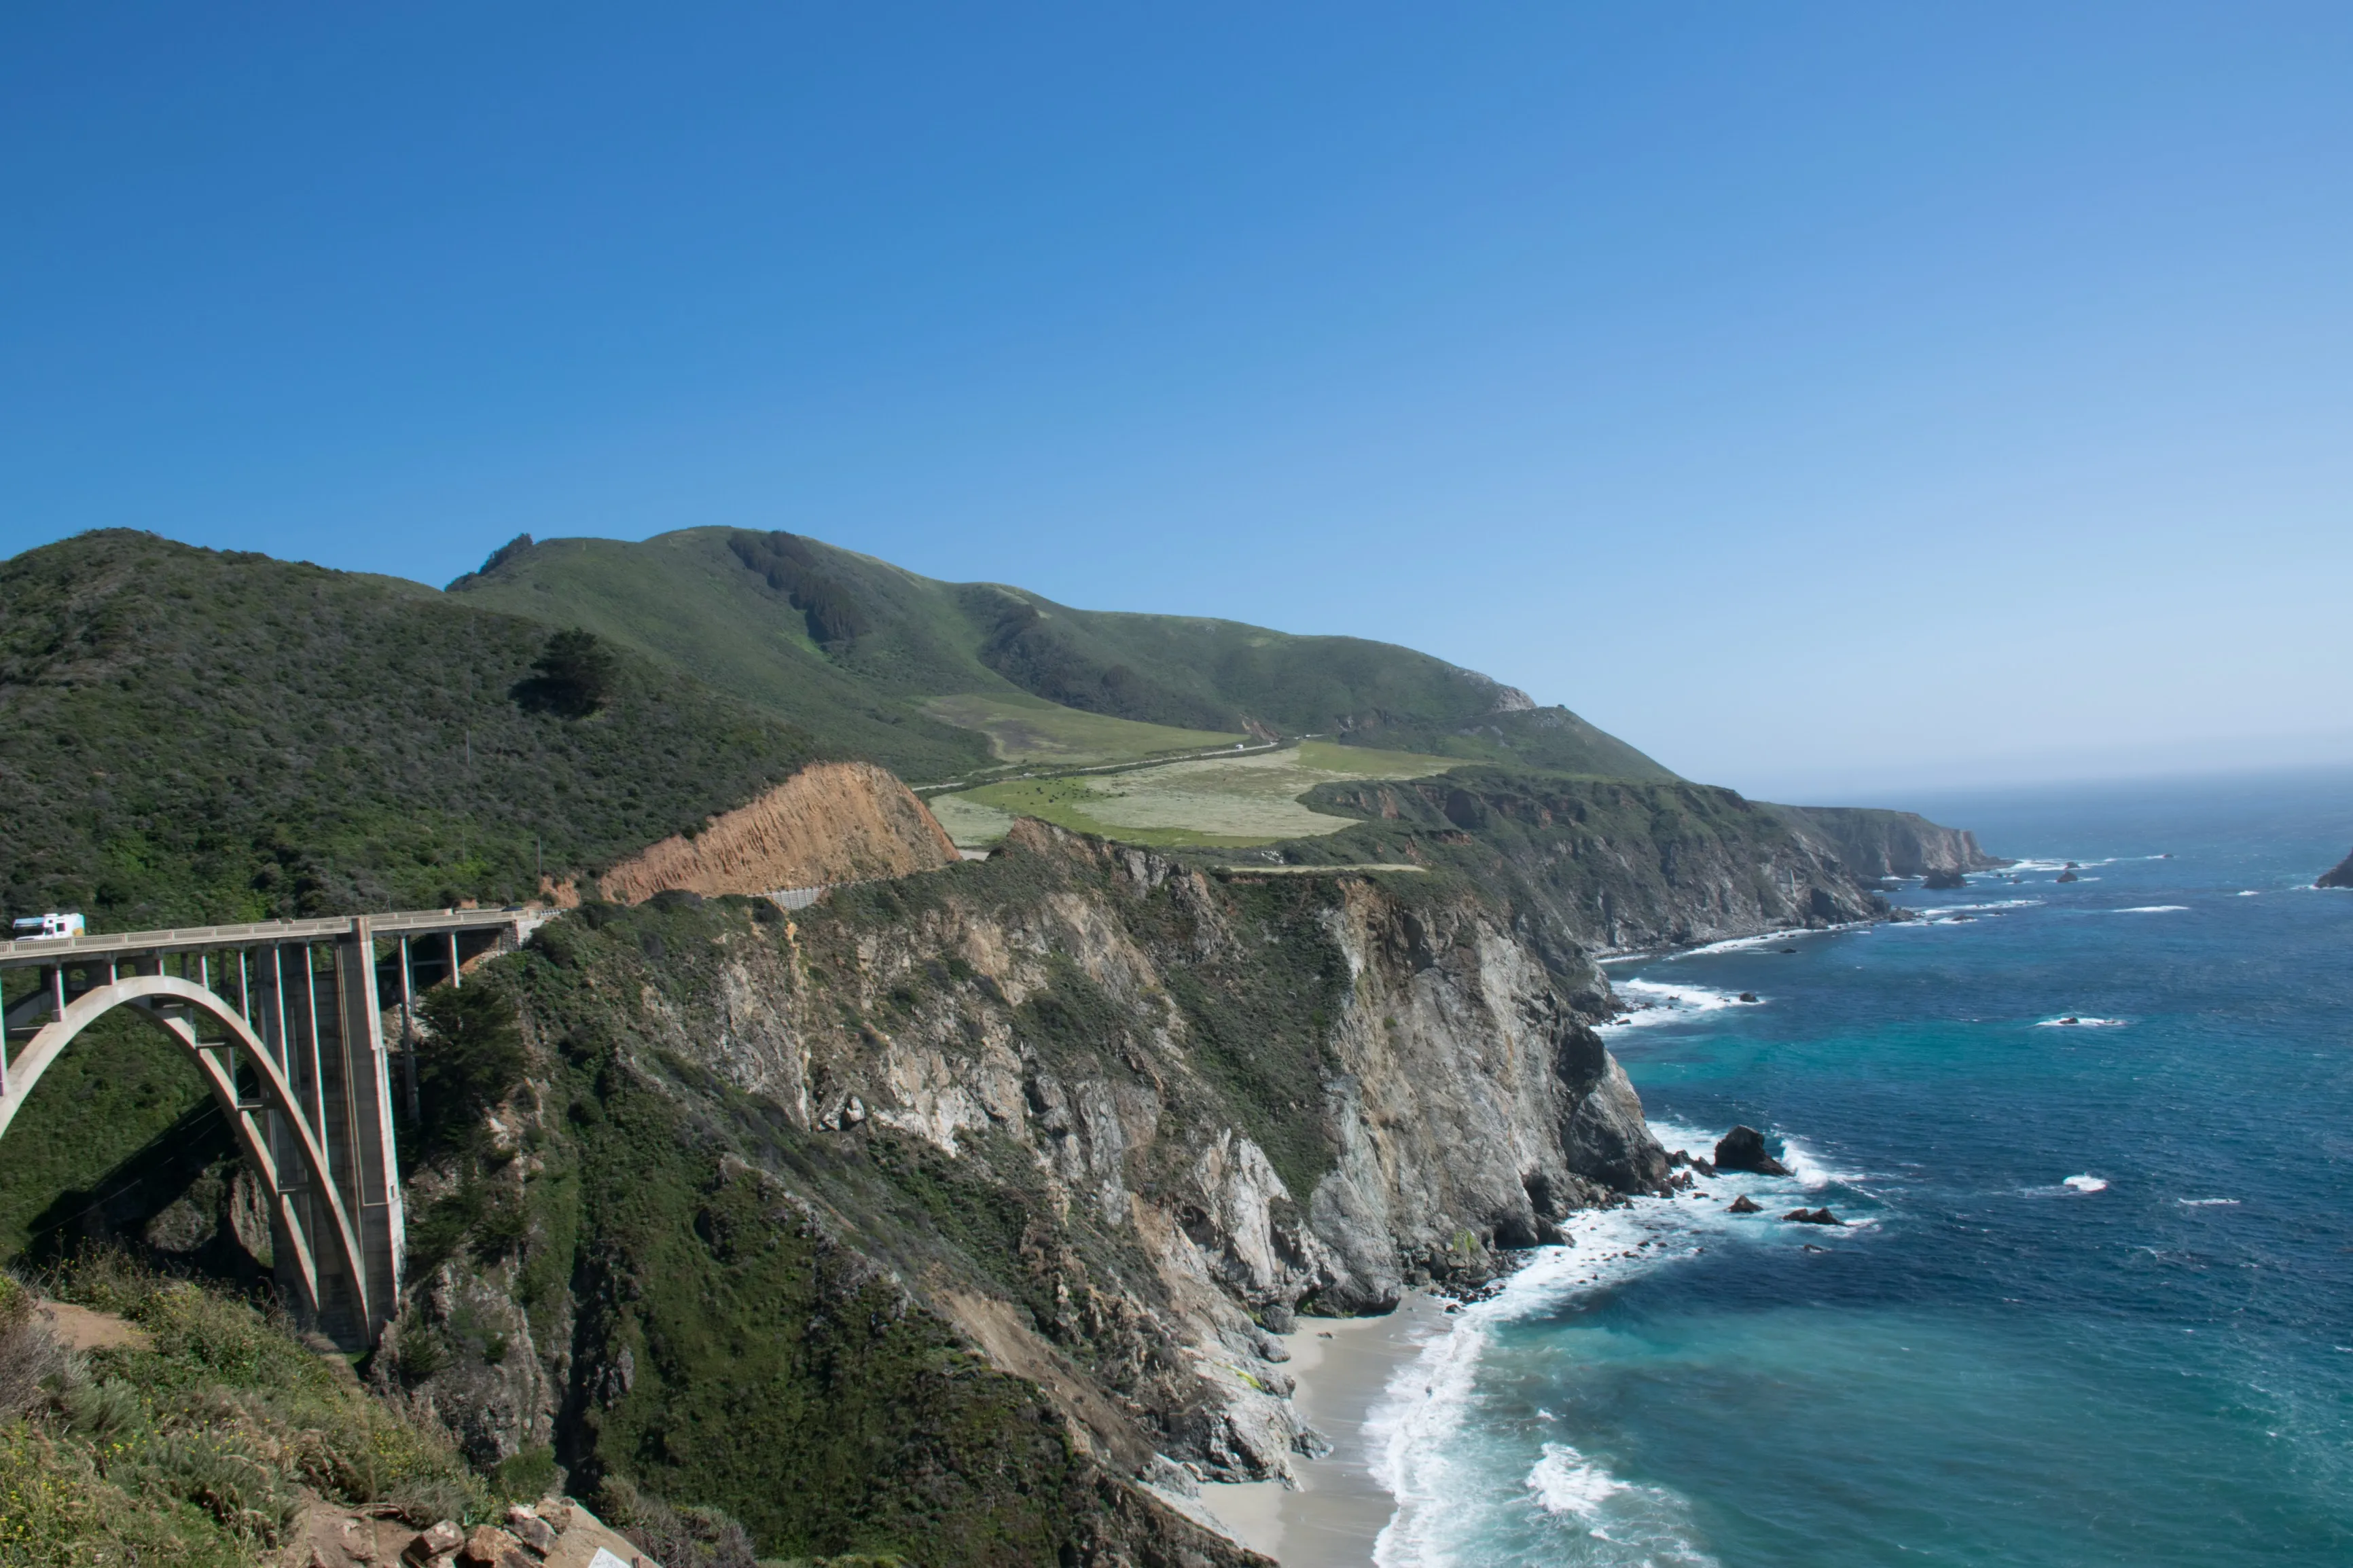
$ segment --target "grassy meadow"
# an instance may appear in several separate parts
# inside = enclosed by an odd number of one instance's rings
[[[1105,773],[1008,781],[934,798],[929,804],[952,836],[969,847],[996,841],[1017,816],[1029,816],[1076,830],[1154,847],[1240,847],[1333,833],[1356,825],[1356,819],[1314,811],[1298,798],[1321,784],[1345,781],[1426,777],[1461,764],[1455,759],[1307,741],[1297,746],[1222,757],[1192,759]]]

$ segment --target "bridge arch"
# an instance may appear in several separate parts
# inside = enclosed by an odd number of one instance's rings
[[[77,1037],[108,1012],[125,1006],[187,1050],[229,1119],[243,1157],[268,1184],[280,1285],[299,1314],[350,1352],[371,1348],[398,1306],[407,1250],[384,1006],[388,993],[400,1020],[400,1057],[414,1096],[417,1042],[410,1009],[417,984],[459,984],[467,960],[514,951],[549,914],[543,911],[442,909],[140,931],[0,940],[0,975],[32,968],[41,978],[30,992],[0,1005],[0,1135],[5,1135],[19,1102]]]
[[[374,1321],[362,1244],[320,1141],[308,1122],[292,1088],[270,1051],[231,1002],[195,982],[159,973],[121,976],[65,1002],[18,1054],[6,1061],[5,1092],[0,1092],[0,1140],[39,1079],[85,1029],[116,1008],[127,1008],[186,1050],[228,1120],[246,1160],[265,1184],[280,1229],[290,1240],[303,1306],[313,1321],[323,1316],[320,1241],[332,1248],[332,1268],[352,1285],[362,1321]],[[290,1184],[266,1117],[271,1112],[305,1181]],[[230,1051],[238,1052],[260,1088],[259,1100],[243,1100]],[[220,1025],[227,1038],[204,1041],[192,1010]]]

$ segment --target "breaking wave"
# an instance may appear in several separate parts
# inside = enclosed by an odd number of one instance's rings
[[[1514,1460],[1508,1449],[1535,1435],[1480,1417],[1479,1374],[1506,1325],[1684,1260],[1711,1247],[1795,1247],[1869,1232],[1876,1223],[1868,1213],[1832,1231],[1773,1223],[1770,1212],[1801,1205],[1818,1187],[1851,1178],[1830,1170],[1802,1143],[1783,1138],[1787,1178],[1725,1172],[1672,1198],[1640,1197],[1622,1208],[1580,1212],[1562,1224],[1570,1244],[1540,1248],[1494,1297],[1462,1306],[1392,1378],[1366,1420],[1373,1478],[1396,1501],[1395,1514],[1374,1544],[1377,1568],[1497,1568],[1504,1563],[1556,1564],[1573,1544],[1573,1562],[1620,1568],[1715,1568],[1682,1497],[1665,1489],[1631,1483],[1565,1442],[1541,1441]],[[1708,1154],[1716,1133],[1662,1120],[1651,1128],[1664,1148]],[[1730,1201],[1745,1194],[1767,1212],[1749,1217],[1729,1213]],[[1526,1547],[1495,1545],[1502,1537],[1523,1540],[1533,1528],[1544,1537]]]
[[[1615,983],[1614,989],[1628,1010],[1598,1027],[1604,1034],[1663,1023],[1686,1021],[1696,1016],[1731,1007],[1761,1005],[1741,1002],[1735,993],[1700,985],[1683,985],[1648,980],[1637,979]]]
[[[1567,1444],[1547,1442],[1542,1457],[1527,1474],[1525,1484],[1541,1510],[1572,1523],[1590,1540],[1624,1549],[1603,1556],[1603,1561],[1680,1565],[1715,1563],[1691,1542],[1687,1504],[1663,1489],[1635,1486],[1620,1480]]]

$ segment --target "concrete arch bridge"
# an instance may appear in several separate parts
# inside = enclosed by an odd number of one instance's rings
[[[120,1007],[153,1025],[190,1054],[268,1196],[277,1282],[297,1315],[349,1352],[370,1348],[396,1310],[406,1243],[394,1122],[395,1094],[415,1097],[414,999],[433,984],[462,984],[463,965],[486,953],[514,950],[547,915],[539,911],[449,910],[0,942],[0,996],[9,996],[0,1044],[0,1161],[14,1116],[49,1068],[94,1021]],[[385,1013],[393,1013],[399,1051],[387,1047]],[[8,984],[24,970],[35,971],[36,984]]]

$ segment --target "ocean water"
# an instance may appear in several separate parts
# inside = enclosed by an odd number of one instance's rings
[[[2350,1564],[2353,1550],[2353,894],[2308,888],[2353,845],[2353,776],[2306,777],[1925,802],[2024,866],[1950,894],[1897,893],[1928,920],[1613,964],[1621,994],[1655,1004],[1609,1033],[1666,1146],[1703,1154],[1736,1121],[1763,1128],[1797,1174],[1701,1180],[1703,1193],[1584,1217],[1570,1247],[1544,1249],[1497,1299],[1464,1310],[1392,1384],[1374,1416],[1377,1476],[1399,1503],[1377,1552],[1383,1568],[1443,1564],[2001,1565]],[[1798,1205],[1832,1208],[1840,1228],[1781,1222]],[[1736,1218],[1724,1205],[1746,1191],[1767,1212]]]

